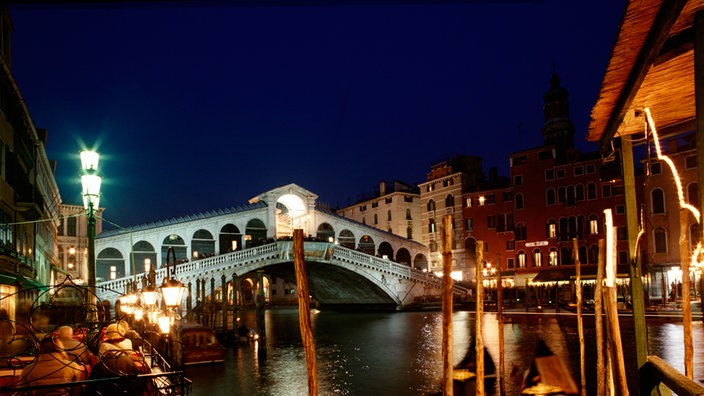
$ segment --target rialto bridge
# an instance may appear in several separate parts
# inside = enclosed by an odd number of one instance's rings
[[[441,280],[428,271],[428,250],[423,244],[353,221],[316,206],[317,195],[294,184],[290,184],[253,197],[246,205],[132,227],[104,232],[95,239],[98,298],[114,303],[119,295],[127,291],[128,283],[142,280],[151,267],[156,271],[156,282],[159,286],[167,273],[167,255],[169,272],[190,288],[191,304],[199,295],[200,284],[205,295],[221,297],[224,288],[230,296],[233,283],[238,285],[240,299],[251,302],[259,271],[264,274],[266,299],[273,302],[297,299],[291,237],[294,229],[302,229],[307,236],[304,245],[310,293],[321,306],[381,306],[401,308],[419,299],[432,298],[441,295]],[[466,290],[455,286],[457,295],[466,295]]]

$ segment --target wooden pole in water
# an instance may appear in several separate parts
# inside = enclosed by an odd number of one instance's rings
[[[309,296],[309,291],[305,264],[305,260],[303,244],[303,229],[295,229],[293,236],[293,250],[296,279],[298,290],[299,322],[300,330],[305,353],[308,378],[308,395],[313,396],[318,394],[317,385],[315,346],[315,341],[312,332],[312,328],[310,319]]]
[[[578,243],[576,238],[573,238],[573,251],[575,255],[576,283],[577,311],[577,318],[580,353],[580,393],[582,396],[586,396],[586,385],[585,362],[585,347],[582,312],[582,304],[583,298],[582,294],[581,273],[581,264],[579,256]]]
[[[484,354],[483,331],[484,296],[483,287],[483,260],[484,241],[476,241],[476,280],[477,284],[476,309],[475,333],[476,345],[476,395],[481,396],[485,395],[484,382]]]
[[[504,332],[503,325],[504,327],[503,312],[503,298],[502,277],[500,257],[497,255],[497,264],[498,269],[497,286],[497,310],[498,328],[499,350],[499,392],[501,396],[505,394],[505,379],[504,363],[505,359],[504,346]]]
[[[596,366],[597,380],[597,395],[606,395],[605,384],[604,342],[603,312],[603,287],[602,289],[604,274],[604,246],[605,242],[604,239],[599,239],[598,244],[599,251],[597,269],[597,275],[594,296],[595,322],[597,354]]]
[[[452,215],[445,215],[443,219],[443,243],[442,247],[443,267],[442,290],[442,347],[443,373],[442,392],[444,396],[453,396],[453,356],[452,311],[453,307],[452,282],[451,274],[452,270],[452,238],[453,234],[452,219]]]
[[[682,291],[681,295],[682,301],[683,328],[684,336],[684,362],[685,374],[689,379],[693,379],[693,351],[692,328],[690,290],[690,276],[689,269],[690,259],[688,230],[689,210],[685,209],[680,209],[680,237],[679,241],[682,276]]]

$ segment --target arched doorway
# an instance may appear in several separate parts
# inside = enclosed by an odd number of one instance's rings
[[[219,238],[219,250],[220,254],[235,251],[243,248],[242,241],[242,235],[239,229],[235,225],[231,224],[226,224],[221,228]]]
[[[335,234],[333,227],[328,223],[321,223],[318,227],[316,236],[318,240],[323,241],[334,242]]]
[[[110,247],[100,251],[96,258],[96,272],[95,270],[96,281],[105,281],[120,278],[126,276],[125,269],[125,260],[119,250]]]
[[[409,266],[411,265],[411,257],[409,251],[405,248],[400,248],[397,253],[396,258],[396,262]]]
[[[267,229],[264,223],[259,219],[251,219],[247,224],[245,232],[245,242],[247,248],[251,247],[260,246],[266,242],[267,234]]]
[[[384,257],[392,261],[394,261],[394,253],[393,249],[389,243],[385,241],[381,243],[380,244],[378,250],[379,255],[384,258]]]
[[[340,232],[338,239],[338,242],[340,246],[347,247],[345,248],[355,249],[356,245],[356,242],[354,234],[349,230],[345,229]]]
[[[376,246],[373,239],[368,235],[365,235],[360,238],[357,248],[358,250],[363,252],[367,254],[374,255],[376,250]]]
[[[173,248],[174,253],[176,262],[183,262],[188,261],[186,244],[182,237],[175,234],[171,234],[164,239],[162,243],[161,252],[161,263],[160,268],[165,268],[167,264],[167,253],[169,248]]]

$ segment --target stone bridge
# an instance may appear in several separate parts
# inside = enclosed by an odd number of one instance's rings
[[[391,309],[403,309],[419,299],[435,299],[441,295],[441,279],[428,272],[328,242],[308,242],[303,243],[310,294],[322,307],[353,308],[385,307]],[[226,287],[231,288],[233,278],[256,277],[257,271],[262,270],[269,279],[279,278],[295,285],[292,241],[280,241],[260,246],[178,264],[171,268],[171,274],[186,285],[195,284],[200,280],[216,279],[214,283],[204,282],[216,285],[215,289],[211,288],[206,294],[210,295],[217,290],[226,282]],[[97,284],[98,297],[113,304],[127,289],[127,285],[135,279],[132,275]],[[463,299],[467,297],[468,290],[454,285],[455,299]],[[166,276],[167,268],[156,269],[156,282],[159,286]],[[189,304],[184,299],[184,307]]]

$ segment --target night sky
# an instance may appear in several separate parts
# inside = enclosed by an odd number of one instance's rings
[[[293,182],[319,195],[319,201],[334,207],[346,206],[377,189],[380,180],[423,183],[431,165],[458,154],[477,155],[484,159],[485,172],[492,166],[508,176],[508,154],[542,144],[542,95],[547,91],[554,66],[569,94],[578,147],[591,152],[598,147],[585,141],[590,112],[594,105],[625,6],[624,1],[604,0],[584,1],[470,1],[453,4],[240,7],[228,2],[185,2],[10,5],[14,26],[12,70],[36,126],[48,130],[47,154],[57,162],[56,178],[64,203],[81,204],[78,153],[82,147],[97,148],[101,155],[100,172],[103,177],[101,204],[105,219],[122,227],[244,204],[259,193]]]

